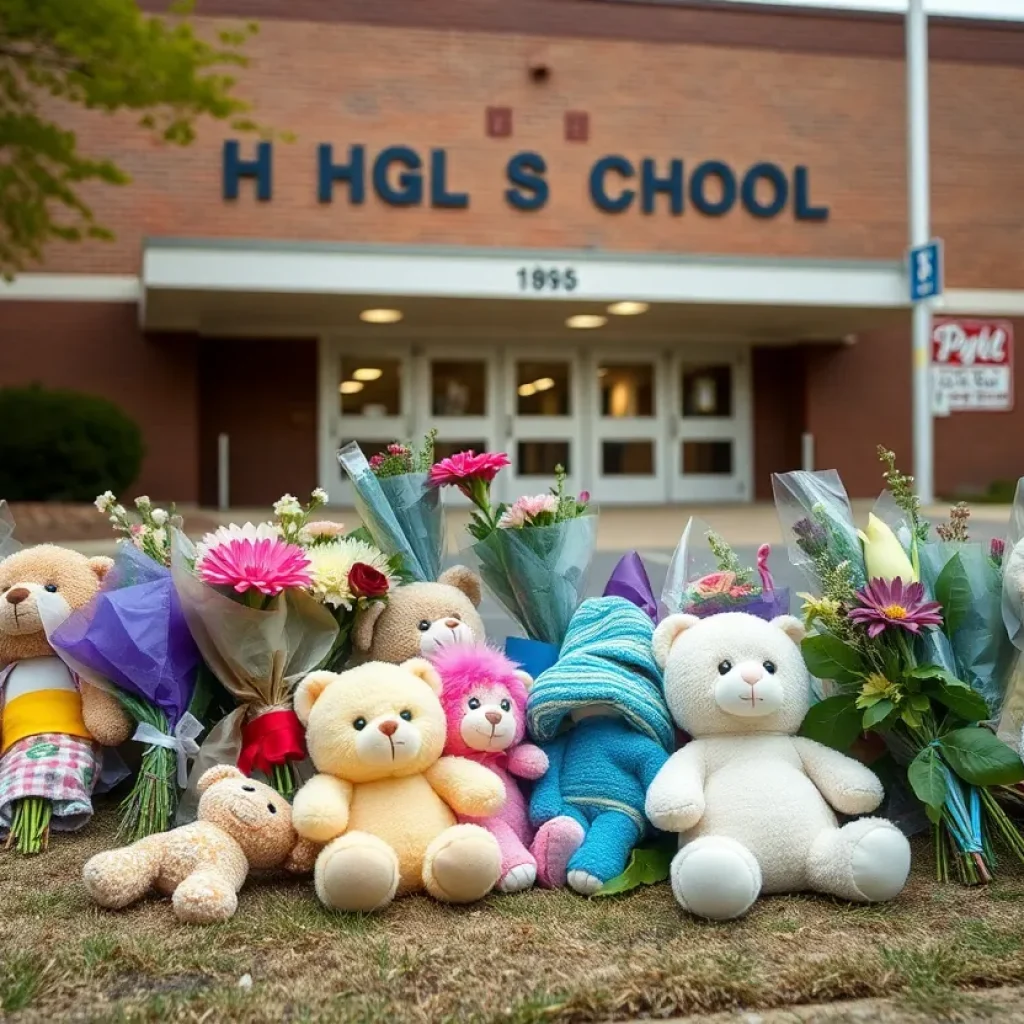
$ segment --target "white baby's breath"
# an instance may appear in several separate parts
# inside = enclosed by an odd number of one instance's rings
[[[154,523],[158,526],[163,526],[168,520],[169,516],[167,511],[158,508],[153,510],[151,517]]]

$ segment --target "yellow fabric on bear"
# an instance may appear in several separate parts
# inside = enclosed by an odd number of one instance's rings
[[[25,738],[42,733],[56,733],[79,737],[88,740],[93,739],[84,724],[81,696],[77,691],[53,690],[42,690],[27,693],[8,702],[3,710],[1,731],[3,744],[0,754],[4,753],[15,743]]]

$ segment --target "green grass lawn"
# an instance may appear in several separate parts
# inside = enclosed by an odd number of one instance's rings
[[[114,807],[104,804],[90,829],[80,837],[56,836],[48,853],[28,859],[0,850],[0,1002],[5,1020],[160,1021],[326,1021],[581,1022],[771,1008],[897,994],[902,1011],[926,1020],[985,1016],[985,989],[1024,982],[1024,872],[1006,864],[999,881],[986,889],[934,883],[928,843],[915,844],[915,871],[906,893],[893,904],[857,908],[815,895],[763,899],[744,921],[726,924],[702,923],[681,913],[666,884],[615,898],[586,900],[566,891],[492,897],[477,906],[450,909],[421,896],[400,901],[382,915],[366,918],[330,914],[320,907],[309,880],[262,878],[249,883],[233,921],[205,929],[177,924],[167,903],[153,900],[114,914],[91,906],[79,879],[85,857],[113,844]]]

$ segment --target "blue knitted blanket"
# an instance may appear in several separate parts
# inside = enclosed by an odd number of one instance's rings
[[[566,717],[574,710],[598,704],[610,705],[638,731],[652,738],[671,753],[675,748],[674,725],[663,695],[663,679],[652,653],[654,625],[649,616],[632,602],[615,596],[586,599],[579,607],[569,625],[558,662],[538,677],[530,693],[527,711],[530,732],[538,742],[549,741],[557,735]]]

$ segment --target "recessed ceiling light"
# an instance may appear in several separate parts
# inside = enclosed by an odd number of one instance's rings
[[[607,310],[610,314],[623,316],[638,315],[646,312],[649,308],[649,304],[644,302],[630,301],[619,301],[607,306]]]
[[[527,384],[520,385],[517,390],[518,395],[522,397],[530,397],[536,394],[537,388],[534,383],[525,383]]]
[[[361,382],[352,380],[353,381],[344,381],[339,386],[339,392],[343,395],[360,393],[363,389],[365,385]]]
[[[569,317],[566,321],[566,326],[576,329],[591,329],[600,327],[607,323],[607,319],[605,316],[593,314],[578,314]]]
[[[368,368],[358,368],[353,373],[353,377],[355,381],[366,381],[366,382],[378,380],[383,374],[383,369],[370,367]]]
[[[544,391],[549,390],[555,387],[555,382],[553,378],[547,377],[536,380],[532,383],[536,391]]]
[[[380,308],[363,310],[360,314],[360,319],[367,323],[382,324],[394,323],[400,321],[403,317],[402,311],[395,309]]]

